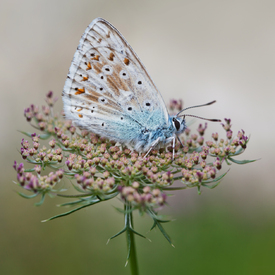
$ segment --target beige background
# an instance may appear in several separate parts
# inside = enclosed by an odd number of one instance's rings
[[[203,1],[180,1],[174,0],[164,1],[80,0],[76,1],[68,0],[47,1],[31,0],[0,0],[0,78],[1,88],[0,92],[1,124],[0,138],[1,158],[1,211],[3,230],[1,237],[9,232],[14,242],[24,239],[33,239],[28,234],[35,234],[31,228],[47,233],[46,229],[55,232],[52,226],[61,225],[73,219],[77,219],[77,214],[60,222],[36,227],[39,221],[60,211],[54,208],[55,202],[48,200],[47,205],[38,209],[33,206],[33,201],[25,201],[17,196],[12,181],[16,176],[11,167],[14,160],[21,161],[18,152],[22,136],[16,130],[31,130],[23,116],[23,110],[31,103],[42,105],[46,91],[52,90],[60,97],[69,66],[79,40],[87,25],[95,18],[100,16],[108,20],[117,27],[136,51],[154,80],[166,101],[172,98],[182,98],[187,106],[204,103],[216,99],[217,103],[213,106],[195,110],[191,113],[211,118],[232,118],[234,132],[243,129],[252,136],[247,151],[240,159],[262,159],[257,162],[246,166],[233,165],[227,177],[217,189],[204,192],[202,196],[197,196],[195,190],[176,194],[171,202],[171,207],[165,211],[173,216],[192,211],[200,211],[204,204],[235,209],[240,214],[239,218],[256,224],[274,209],[274,133],[275,71],[275,15],[275,2],[271,0],[256,1],[252,0],[224,1],[215,0]],[[107,224],[110,218],[118,229],[123,225],[120,215],[117,221],[112,218],[114,210],[109,214],[109,207],[96,207],[98,213],[105,213],[100,222]],[[102,246],[115,230],[110,230],[97,242],[103,254],[110,248]],[[12,251],[14,244],[5,239],[2,243]],[[219,125],[214,124],[208,126],[211,131],[219,131]],[[85,219],[87,212],[79,216]],[[61,111],[62,105],[60,100],[58,107]],[[122,259],[126,253],[122,248]],[[10,256],[12,266],[12,252]]]

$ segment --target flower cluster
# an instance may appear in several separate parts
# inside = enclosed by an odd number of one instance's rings
[[[129,186],[123,186],[125,187],[120,186],[119,189],[120,190],[122,199],[133,204],[133,206],[137,208],[141,208],[141,207],[145,209],[148,207],[163,206],[166,201],[167,195],[163,192],[160,189],[156,188],[153,189],[148,186],[146,186],[142,188],[140,188],[140,184],[138,182],[134,182]]]
[[[53,139],[49,141],[50,149],[48,149],[45,145],[41,147],[39,141],[40,136],[35,133],[33,133],[32,135],[31,133],[32,141],[32,146],[30,146],[29,141],[24,139],[22,139],[21,144],[21,154],[22,158],[32,163],[39,164],[49,165],[52,164],[61,163],[63,159],[62,149],[60,148],[55,149],[54,150],[56,141]]]
[[[77,200],[64,205],[81,206],[77,209],[119,196],[124,204],[140,211],[148,213],[154,220],[155,224],[160,221],[155,217],[156,209],[164,206],[167,202],[167,191],[178,190],[195,187],[201,192],[201,187],[213,188],[218,185],[221,179],[226,173],[218,175],[224,163],[234,163],[243,164],[249,161],[236,161],[234,157],[243,153],[247,146],[248,138],[243,130],[239,131],[234,138],[230,119],[226,119],[222,127],[226,133],[221,137],[219,133],[213,133],[209,140],[205,140],[205,135],[207,124],[200,124],[194,134],[188,127],[181,137],[181,143],[176,143],[174,160],[171,146],[157,150],[153,149],[146,158],[144,153],[140,153],[90,132],[84,130],[80,132],[70,121],[65,121],[62,116],[54,113],[53,107],[56,100],[50,91],[46,97],[47,106],[40,107],[32,105],[24,111],[25,119],[41,134],[21,132],[31,140],[22,139],[20,152],[23,160],[33,165],[32,169],[24,170],[24,164],[13,163],[17,174],[18,184],[28,191],[32,192],[36,195],[54,194],[68,198],[77,198]],[[56,187],[64,175],[71,180],[78,194],[65,195]],[[169,107],[175,111],[182,109],[182,101],[172,100]],[[174,181],[181,181],[183,186],[173,187]],[[42,140],[50,140],[46,144],[42,145]],[[51,169],[50,173],[45,175],[47,168]]]
[[[13,166],[17,173],[17,180],[22,187],[27,190],[36,193],[40,193],[38,192],[45,193],[50,192],[63,177],[64,171],[60,169],[54,172],[51,172],[47,175],[43,176],[39,175],[41,174],[41,166],[39,165],[34,165],[36,166],[32,169],[26,170],[25,171],[23,163],[17,164],[16,160]],[[37,173],[35,174],[31,173],[33,172]]]

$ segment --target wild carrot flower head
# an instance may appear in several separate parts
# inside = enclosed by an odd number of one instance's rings
[[[200,124],[193,134],[188,127],[181,137],[182,147],[180,143],[176,143],[174,160],[172,157],[172,147],[162,148],[158,150],[153,149],[148,156],[130,149],[111,140],[108,140],[86,130],[80,131],[69,121],[64,120],[62,116],[55,113],[53,108],[57,99],[53,97],[53,93],[49,92],[46,97],[46,106],[39,107],[32,104],[23,111],[26,119],[35,129],[34,133],[21,132],[28,138],[22,138],[20,152],[23,160],[34,167],[25,169],[24,164],[15,162],[13,166],[17,174],[17,183],[32,195],[20,194],[25,197],[41,196],[40,204],[44,201],[45,195],[57,195],[66,198],[74,198],[74,200],[63,205],[71,205],[77,208],[68,212],[73,212],[85,207],[117,197],[127,206],[128,211],[138,210],[151,216],[154,221],[154,225],[159,227],[164,232],[161,226],[162,219],[157,216],[157,212],[167,204],[167,196],[171,190],[178,190],[196,187],[200,195],[202,187],[211,188],[216,187],[227,172],[219,173],[223,166],[232,163],[244,164],[250,161],[243,161],[235,160],[235,156],[239,155],[245,151],[249,140],[244,131],[233,132],[230,119],[226,119],[221,125],[224,130],[223,134],[214,133],[206,137],[207,123]],[[77,193],[66,195],[59,185],[64,176],[70,179]],[[182,101],[171,100],[170,107],[173,111],[182,110]],[[182,187],[173,187],[176,180],[182,183]],[[170,241],[168,234],[163,235]],[[55,218],[63,216],[63,214],[52,217]]]

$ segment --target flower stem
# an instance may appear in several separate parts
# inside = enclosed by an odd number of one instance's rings
[[[131,275],[138,275],[138,269],[137,258],[135,242],[135,238],[133,230],[133,220],[132,211],[128,211],[131,209],[131,205],[129,204],[125,204],[124,208],[125,210],[125,217],[127,232],[127,238],[126,236],[127,241],[128,253],[128,258],[130,265]]]

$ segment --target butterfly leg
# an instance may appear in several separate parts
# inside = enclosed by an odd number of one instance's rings
[[[179,137],[178,135],[177,138],[178,140],[182,146],[183,148],[184,146],[180,138]]]
[[[153,148],[156,144],[157,146],[158,141],[159,143],[160,138],[160,137],[156,139],[152,144],[150,148],[144,157],[145,159],[147,156]]]
[[[173,150],[172,160],[174,160],[175,150],[175,138],[177,137],[173,136],[171,137],[170,137],[165,140],[165,144],[167,144],[171,142],[172,142],[172,152]]]
[[[173,140],[172,147],[173,151],[172,162],[174,160],[175,152],[175,142],[176,138],[174,137],[173,136]]]

